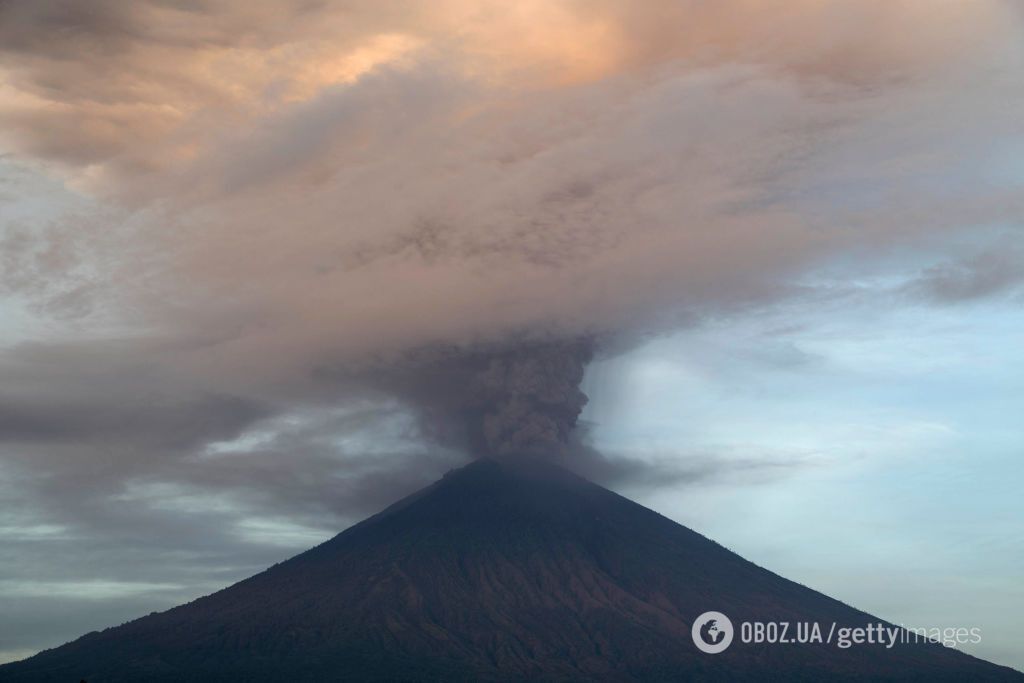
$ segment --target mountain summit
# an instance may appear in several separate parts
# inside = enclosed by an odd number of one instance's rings
[[[77,640],[0,669],[0,681],[232,681],[486,681],[490,680],[611,681],[906,681],[1024,681],[1024,675],[936,644],[856,645],[845,649],[829,643],[745,645],[740,636],[740,622],[817,623],[826,635],[830,625],[864,627],[880,620],[754,565],[712,541],[656,513],[552,465],[524,460],[480,460],[460,469],[314,548],[215,594]],[[717,655],[699,651],[690,633],[695,619],[710,609],[726,614],[737,629],[731,646]]]

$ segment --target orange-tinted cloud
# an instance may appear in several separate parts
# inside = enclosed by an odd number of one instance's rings
[[[0,91],[0,110],[5,146],[72,167],[91,177],[121,178],[164,169],[200,155],[207,138],[277,113],[340,83],[349,83],[378,67],[434,59],[465,78],[514,92],[542,87],[565,87],[668,64],[677,69],[728,63],[759,64],[819,77],[868,83],[903,78],[977,56],[987,45],[1002,46],[1015,19],[1011,4],[994,0],[971,2],[912,0],[747,0],[628,3],[620,0],[504,3],[446,0],[434,3],[172,2],[103,0],[86,4],[62,0],[5,3],[0,10],[0,50],[5,86]]]
[[[721,2],[577,2],[295,3],[98,2],[88,5],[56,1],[3,4],[0,39],[7,85],[0,93],[2,141],[22,157],[48,164],[129,218],[92,223],[80,258],[102,264],[88,295],[141,324],[209,340],[190,360],[199,375],[221,372],[249,380],[264,372],[283,378],[320,366],[442,343],[469,344],[515,335],[565,335],[659,328],[696,315],[777,298],[803,268],[841,252],[874,249],[1009,216],[1018,208],[1012,188],[959,182],[990,153],[976,138],[1017,133],[1021,101],[1007,94],[1019,62],[1020,18],[1010,3],[907,0],[729,0]]]

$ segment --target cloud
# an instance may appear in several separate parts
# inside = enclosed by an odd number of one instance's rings
[[[825,262],[866,259],[1019,217],[1022,200],[1015,184],[982,180],[977,171],[998,155],[998,140],[1019,134],[1024,102],[1010,95],[1020,66],[1021,20],[1013,4],[994,0],[936,5],[922,0],[636,3],[338,3],[68,2],[53,0],[0,6],[4,85],[0,95],[0,138],[20,162],[61,177],[96,201],[40,225],[4,225],[4,290],[66,326],[68,339],[43,338],[3,352],[14,373],[0,400],[6,442],[58,446],[32,458],[72,463],[64,446],[111,454],[123,478],[149,469],[149,459],[177,460],[280,416],[395,399],[429,414],[408,384],[441,358],[498,357],[516,345],[546,349],[588,338],[599,355],[626,348],[635,338],[784,300],[801,291],[794,281]],[[1014,279],[1013,266],[994,259],[926,273],[921,287],[947,298],[983,293]],[[424,448],[439,442],[421,420],[412,426]]]
[[[1019,287],[1024,281],[1024,254],[1014,245],[1008,244],[966,255],[959,259],[932,266],[926,269],[914,280],[904,287],[905,291],[937,303],[956,304],[1001,294]]]
[[[204,153],[203,146],[242,125],[314,98],[330,87],[351,83],[381,65],[405,64],[438,57],[466,80],[518,91],[595,81],[669,64],[698,69],[728,63],[758,64],[802,78],[823,78],[868,87],[904,80],[1004,51],[1018,19],[1012,2],[945,3],[940,10],[925,0],[828,0],[685,2],[626,3],[619,0],[507,3],[454,0],[380,3],[356,0],[339,3],[293,2],[192,2],[101,0],[84,5],[68,0],[14,1],[0,6],[0,43],[7,86],[0,94],[0,112],[9,143],[26,152],[72,168],[88,166],[87,176],[125,181],[138,175],[161,172]]]
[[[648,492],[655,490],[680,490],[693,486],[753,484],[767,482],[812,468],[828,464],[828,459],[818,454],[803,452],[780,453],[754,452],[743,455],[726,452],[688,450],[681,452],[612,450],[604,452],[587,445],[589,425],[584,425],[578,439],[567,452],[564,461],[566,467],[600,485],[617,490]]]

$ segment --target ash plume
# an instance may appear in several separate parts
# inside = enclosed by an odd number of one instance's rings
[[[463,415],[473,444],[485,453],[495,455],[540,454],[558,454],[564,452],[579,416],[588,399],[580,388],[586,364],[592,356],[590,345],[583,343],[561,343],[522,348],[491,356],[480,370],[471,377]]]
[[[593,342],[588,340],[534,342],[454,352],[433,352],[428,359],[419,359],[414,369],[401,373],[399,393],[419,414],[421,430],[429,439],[479,457],[499,457],[525,455],[559,457],[570,448],[578,418],[588,399],[580,387],[586,366],[593,357]]]

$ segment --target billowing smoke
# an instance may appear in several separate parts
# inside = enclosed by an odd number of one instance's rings
[[[413,360],[413,367],[406,366],[399,369],[393,387],[388,388],[407,400],[419,417],[421,430],[428,439],[477,457],[534,456],[557,457],[564,455],[572,442],[577,420],[588,399],[580,387],[587,364],[593,356],[593,342],[589,339],[534,341],[456,351],[430,351]]]
[[[579,415],[588,400],[580,388],[586,363],[591,359],[591,349],[587,343],[554,343],[525,347],[490,356],[472,377],[467,388],[467,400],[462,412],[472,443],[484,453],[495,455],[543,454],[560,454],[566,448]]]

